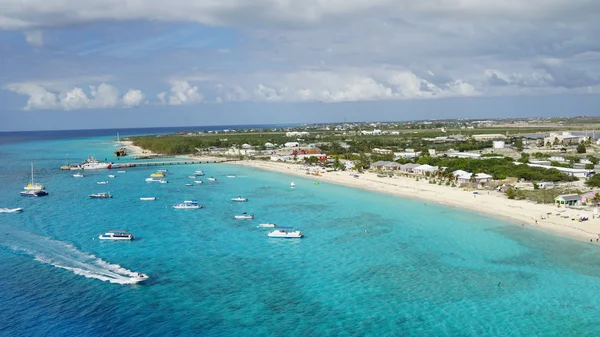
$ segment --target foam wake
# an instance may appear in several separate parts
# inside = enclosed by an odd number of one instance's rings
[[[11,230],[0,237],[0,244],[9,247],[13,250],[23,252],[34,257],[35,260],[44,263],[73,272],[75,274],[83,276],[87,278],[94,278],[103,281],[120,284],[131,284],[138,283],[140,279],[135,277],[138,273],[124,268],[117,264],[113,264],[105,261],[93,255],[81,251],[71,244],[41,236],[31,233]]]

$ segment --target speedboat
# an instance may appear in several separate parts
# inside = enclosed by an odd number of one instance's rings
[[[163,179],[162,178],[159,182],[159,183],[164,184],[168,183],[168,181]]]
[[[123,170],[119,170],[119,171],[116,172],[118,173],[125,173],[127,172]]]
[[[247,202],[248,200],[248,198],[236,197],[235,198],[231,198],[231,201],[240,202]]]
[[[227,175],[228,178],[235,178],[238,176],[234,175]]]
[[[143,201],[152,201],[156,200],[156,197],[140,197],[140,200]]]
[[[235,215],[235,219],[254,219],[254,215],[252,214],[248,214],[245,212],[243,213],[241,214],[243,215]]]
[[[15,213],[22,212],[23,210],[23,208],[0,208],[0,213]]]
[[[164,173],[169,171],[166,169],[158,169],[157,172],[159,172]]]
[[[278,229],[277,229],[267,234],[269,237],[276,238],[302,238],[303,236],[302,232],[295,230],[297,231],[291,230],[293,231]]]
[[[78,166],[81,169],[86,170],[107,169],[111,169],[113,164],[110,162],[103,162],[98,160],[91,156],[88,156],[88,159]]]
[[[77,178],[81,178],[85,176],[81,173],[75,173],[77,174],[73,174],[73,177]]]
[[[31,162],[31,182],[27,184],[24,188],[24,190],[34,190],[32,191],[40,190],[44,190],[45,188],[42,184],[38,183],[34,183],[33,165]]]
[[[186,183],[185,186],[192,186],[194,185],[190,183]]]
[[[115,175],[109,174],[111,175],[108,175],[109,178],[115,178]]]
[[[97,184],[102,185],[108,184],[108,181],[100,181],[96,182]]]
[[[261,228],[274,228],[278,226],[276,224],[268,223],[263,223],[265,224],[260,224],[256,227]]]
[[[113,198],[113,196],[108,192],[102,192],[100,193],[90,194],[89,197],[92,198],[98,198],[102,199]]]
[[[48,194],[49,193],[45,190],[23,190],[25,191],[21,191],[20,194],[22,196],[36,197],[43,196],[47,196]]]
[[[99,235],[98,239],[103,240],[133,240],[134,236],[126,231],[127,230],[113,230],[100,235]]]
[[[293,182],[291,182],[290,185],[291,188],[294,188],[295,187],[295,183]]]
[[[145,274],[139,273],[138,273],[132,277],[137,283],[145,281],[150,278],[149,277],[149,276]]]
[[[201,180],[195,180],[194,182],[197,184],[201,184],[204,182]]]
[[[205,173],[201,170],[197,170],[193,173],[195,174],[198,175],[202,175]]]
[[[197,200],[187,200],[182,203],[180,203],[173,205],[173,208],[178,209],[198,209],[202,208],[202,205],[199,205]]]
[[[195,175],[191,175],[189,176],[188,177],[188,178],[193,179],[197,178],[197,176]]]
[[[212,177],[206,178],[210,181],[216,181],[216,178]]]
[[[159,183],[168,182],[162,178],[158,177],[149,177],[151,178],[146,178],[145,181],[148,182],[157,182]]]

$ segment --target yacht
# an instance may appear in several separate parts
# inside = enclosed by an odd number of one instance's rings
[[[231,198],[231,201],[240,202],[247,202],[248,200],[248,198],[236,197],[235,198]]]
[[[23,208],[0,208],[0,213],[18,213],[23,211]]]
[[[31,182],[27,184],[24,188],[24,190],[34,190],[32,191],[40,190],[44,190],[45,188],[42,184],[38,183],[34,183],[33,165],[31,162]]]
[[[140,200],[143,201],[152,201],[156,200],[156,197],[140,197]]]
[[[108,184],[108,181],[100,181],[96,182],[97,184],[102,185]]]
[[[268,223],[263,223],[265,224],[260,224],[256,227],[261,228],[276,228],[277,226],[276,224]]]
[[[127,230],[113,230],[100,235],[99,235],[98,239],[103,240],[133,240],[134,236],[126,231]]]
[[[212,177],[206,178],[210,181],[216,181],[216,178]]]
[[[75,173],[77,174],[73,174],[73,177],[77,178],[81,178],[85,176],[84,175],[80,173]]]
[[[106,169],[111,169],[113,164],[110,162],[103,162],[98,160],[92,156],[88,156],[88,159],[81,164],[78,165],[79,169],[87,170]]]
[[[202,208],[202,205],[199,205],[197,200],[187,200],[182,203],[180,203],[173,205],[173,208],[178,209],[198,209]]]
[[[113,196],[109,193],[111,192],[103,192],[99,193],[91,194],[88,196],[91,198],[97,198],[102,199],[113,198]]]
[[[268,232],[268,237],[275,238],[302,238],[303,236],[302,232],[300,231],[277,229],[275,229],[275,230],[269,233]]]
[[[235,219],[254,219],[254,215],[252,214],[248,214],[245,212],[240,215],[235,215]]]
[[[25,191],[21,191],[20,194],[22,196],[36,197],[43,196],[47,196],[48,194],[49,193],[45,190],[23,190]]]

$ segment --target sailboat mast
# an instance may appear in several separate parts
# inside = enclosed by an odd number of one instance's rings
[[[33,186],[34,182],[33,167],[33,163],[31,163],[31,183]]]

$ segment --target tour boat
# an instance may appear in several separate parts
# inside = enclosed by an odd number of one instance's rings
[[[206,178],[210,181],[216,181],[216,178],[212,177]]]
[[[102,193],[98,193],[90,194],[89,197],[92,198],[98,198],[102,199],[113,198],[113,196],[109,193],[111,192],[100,192]]]
[[[111,169],[113,164],[110,162],[103,162],[98,160],[91,156],[88,156],[88,159],[81,164],[77,166],[79,169],[88,170],[107,169]]]
[[[49,193],[45,190],[23,190],[25,191],[21,191],[20,194],[22,196],[36,197],[43,196],[47,196],[48,194]]]
[[[85,176],[84,175],[80,173],[75,173],[77,174],[73,174],[73,177],[77,178],[81,178]]]
[[[140,197],[140,200],[143,201],[152,201],[156,200],[156,197]]]
[[[182,203],[180,203],[173,205],[173,208],[178,209],[198,209],[202,208],[202,205],[199,205],[197,200],[187,200]]]
[[[100,181],[96,182],[97,184],[102,185],[108,184],[108,181]]]
[[[274,228],[278,226],[276,224],[268,223],[263,223],[265,224],[260,224],[259,223],[258,228]]]
[[[24,190],[34,190],[32,191],[40,190],[44,190],[45,188],[42,184],[38,183],[34,183],[34,176],[33,169],[33,165],[31,162],[31,182],[27,184],[24,188]]]
[[[240,202],[247,202],[248,200],[248,198],[236,197],[235,198],[231,198],[231,201]]]
[[[303,236],[302,232],[300,231],[291,231],[279,229],[277,229],[267,234],[269,237],[276,238],[302,238]]]
[[[252,214],[248,214],[245,212],[243,213],[241,214],[243,215],[235,215],[235,218],[238,219],[254,219],[254,215]]]
[[[133,240],[134,236],[126,231],[127,230],[113,230],[100,235],[99,235],[98,239],[103,240]]]
[[[204,182],[201,180],[195,180],[194,182],[197,184],[201,184]]]
[[[0,213],[15,213],[22,212],[23,210],[23,208],[0,208]]]

